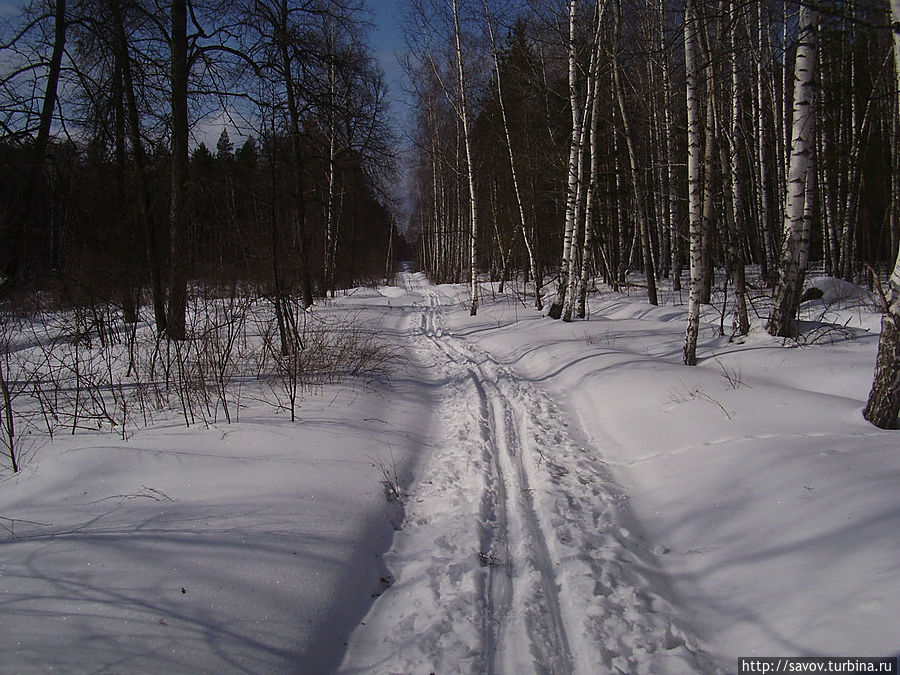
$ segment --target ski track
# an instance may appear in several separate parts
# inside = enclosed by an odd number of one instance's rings
[[[406,503],[406,522],[386,560],[397,581],[374,605],[366,630],[381,634],[365,636],[350,661],[369,659],[364,670],[378,672],[579,673],[682,673],[715,672],[716,668],[672,620],[672,607],[653,590],[642,542],[619,523],[627,499],[611,480],[596,451],[574,440],[565,418],[542,391],[521,381],[482,350],[444,329],[440,294],[422,278],[405,275],[408,292],[422,295],[421,314],[413,319],[411,340],[432,358],[442,377],[441,425],[446,440],[436,449]]]

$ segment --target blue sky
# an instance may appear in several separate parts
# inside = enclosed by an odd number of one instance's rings
[[[405,11],[405,0],[367,0],[367,5],[372,12],[374,25],[372,36],[372,44],[377,58],[385,73],[392,104],[392,111],[400,124],[407,114],[407,97],[404,93],[405,77],[398,59],[398,53],[406,49],[399,24]]]

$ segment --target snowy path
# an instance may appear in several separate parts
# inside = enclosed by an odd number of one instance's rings
[[[445,300],[422,276],[408,275],[403,279],[408,292],[421,298],[410,315],[409,336],[441,384],[439,433],[433,453],[420,468],[406,505],[406,523],[385,561],[395,577],[395,585],[379,599],[351,640],[343,672],[479,672],[486,673],[697,672],[710,670],[684,633],[668,619],[669,604],[656,592],[633,535],[622,524],[628,500],[611,481],[596,451],[576,441],[564,417],[547,396],[445,324]]]
[[[642,297],[606,292],[592,296],[590,322],[552,322],[486,282],[478,316],[470,317],[463,284],[433,285],[412,273],[398,286],[353,288],[313,310],[326,326],[356,325],[376,331],[397,356],[391,379],[345,380],[305,396],[297,423],[272,404],[262,382],[240,381],[240,419],[187,426],[174,409],[159,410],[149,426],[133,425],[125,440],[119,428],[56,434],[51,442],[28,445],[22,472],[0,471],[0,587],[2,672],[379,673],[733,673],[740,655],[896,655],[900,577],[897,432],[876,430],[860,416],[870,385],[880,319],[875,307],[832,298],[807,311],[837,318],[839,339],[792,349],[766,335],[759,322],[744,342],[718,336],[719,315],[706,307],[700,366],[687,370],[681,364],[684,306],[649,307]],[[402,509],[390,492],[391,483],[401,491]],[[266,326],[266,309],[253,313]],[[837,281],[818,279],[826,290]]]

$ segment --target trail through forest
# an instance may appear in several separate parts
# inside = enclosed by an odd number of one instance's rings
[[[392,285],[350,288],[302,313],[309,345],[330,336],[377,337],[391,359],[391,371],[328,380],[301,392],[292,422],[285,391],[259,350],[275,320],[266,300],[249,302],[236,374],[223,394],[233,415],[227,420],[217,397],[194,400],[192,417],[177,392],[198,396],[197,383],[170,391],[154,380],[129,381],[129,342],[75,344],[62,313],[20,327],[11,358],[25,364],[78,356],[77,364],[97,363],[128,387],[91,389],[122,424],[77,424],[60,391],[58,413],[71,422],[51,437],[40,433],[44,418],[26,393],[16,400],[23,438],[20,472],[0,468],[0,650],[4,672],[330,673],[625,673],[672,674],[734,672],[739,656],[896,655],[900,574],[900,465],[895,432],[874,428],[860,414],[870,386],[881,316],[873,296],[858,286],[823,276],[809,280],[824,296],[803,305],[801,340],[783,341],[764,332],[766,290],[759,291],[749,337],[722,335],[721,297],[702,308],[696,368],[682,365],[686,298],[661,283],[659,307],[646,303],[640,285],[588,295],[588,321],[553,321],[530,308],[522,288],[481,281],[479,314],[470,316],[468,284],[431,284],[422,273],[404,273]],[[137,363],[156,353],[153,326],[144,323],[134,332]]]
[[[348,672],[439,672],[534,673],[596,672],[597,667],[624,672],[709,672],[710,666],[688,635],[671,618],[668,603],[641,569],[647,565],[625,524],[629,519],[627,497],[604,468],[601,449],[585,445],[583,431],[572,432],[568,418],[537,385],[524,380],[465,335],[444,325],[444,308],[456,298],[441,293],[420,274],[405,274],[401,280],[411,299],[408,336],[442,385],[433,451],[418,470],[406,507],[406,523],[386,561],[395,578],[393,587],[380,597],[355,637],[344,669]]]

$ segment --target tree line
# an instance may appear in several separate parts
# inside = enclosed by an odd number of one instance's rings
[[[191,283],[247,281],[258,285],[274,302],[281,322],[288,312],[287,299],[294,297],[304,306],[342,286],[383,278],[398,237],[386,187],[395,175],[394,136],[388,120],[383,74],[372,56],[364,8],[351,0],[255,0],[237,3],[208,0],[33,0],[0,25],[0,271],[6,294],[28,286],[57,289],[68,301],[103,300],[120,305],[125,321],[134,321],[146,296],[157,331],[175,339],[184,339],[186,298]],[[204,129],[224,127],[214,149],[192,137]],[[241,133],[237,148],[227,129]]]
[[[585,294],[595,278],[617,288],[626,283],[628,271],[641,271],[648,301],[658,304],[657,280],[669,277],[676,292],[688,285],[688,318],[683,362],[695,365],[700,306],[710,302],[713,287],[733,288],[734,332],[749,332],[747,265],[757,265],[764,284],[771,289],[772,309],[765,328],[775,336],[796,337],[804,277],[811,261],[819,261],[828,275],[879,286],[898,251],[900,190],[895,18],[884,0],[825,0],[810,2],[771,0],[572,0],[518,4],[500,0],[411,0],[408,70],[416,87],[417,200],[413,219],[426,269],[436,280],[472,280],[471,312],[477,312],[476,273],[488,270],[501,280],[519,272],[534,283],[536,307],[549,303],[549,316],[568,320],[585,315]],[[895,423],[899,401],[897,346],[886,376],[889,405],[871,399],[865,416],[884,427]],[[890,287],[881,295],[886,310],[892,303]]]

